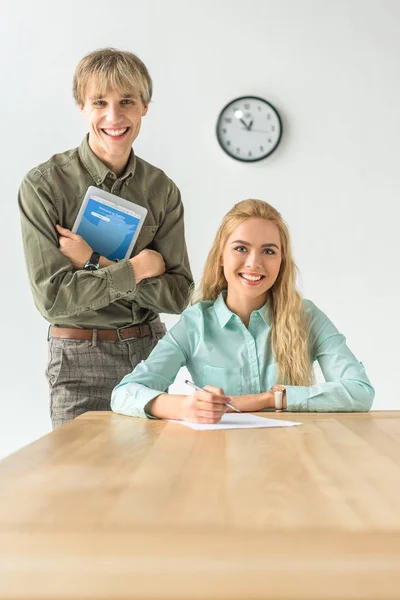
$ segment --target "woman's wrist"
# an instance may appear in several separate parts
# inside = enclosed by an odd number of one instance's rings
[[[231,396],[233,405],[243,412],[255,412],[260,411],[267,408],[274,408],[274,396],[273,392],[264,392],[257,394],[251,394],[239,396]]]
[[[283,385],[276,385],[272,387],[272,393],[274,394],[275,390],[276,391],[282,392],[282,396],[280,406],[280,410],[286,410],[287,408],[286,387]],[[273,406],[275,407],[275,397],[274,400]]]
[[[182,420],[182,410],[183,402],[186,396],[182,395],[174,395],[166,393],[162,393],[151,401],[146,406],[146,412],[152,416],[162,419],[173,419]]]

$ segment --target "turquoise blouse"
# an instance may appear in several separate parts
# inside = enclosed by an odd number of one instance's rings
[[[183,312],[179,321],[158,343],[147,360],[143,361],[114,388],[110,407],[117,413],[146,418],[146,405],[173,383],[181,367],[187,367],[194,383],[201,387],[208,385],[221,387],[227,396],[254,394],[269,391],[277,382],[277,364],[268,344],[271,320],[268,304],[252,313],[247,329],[239,317],[229,310],[222,294],[214,301],[206,301],[195,304]],[[326,382],[310,386],[286,386],[287,411],[368,411],[371,407],[375,392],[367,377],[363,364],[358,361],[347,346],[345,338],[322,311],[309,300],[304,300],[304,307],[310,318],[310,333],[312,358],[319,363]]]

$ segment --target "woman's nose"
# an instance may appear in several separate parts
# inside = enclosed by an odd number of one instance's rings
[[[246,259],[246,267],[251,268],[257,269],[261,268],[261,259],[260,255],[256,252],[252,251],[247,254]]]

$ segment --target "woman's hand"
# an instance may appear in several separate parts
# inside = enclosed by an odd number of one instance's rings
[[[75,269],[82,269],[85,264],[90,258],[92,253],[92,249],[80,235],[73,233],[68,229],[64,228],[57,224],[56,229],[60,236],[59,240],[60,250],[63,255],[67,258]]]
[[[227,409],[225,404],[231,400],[225,396],[224,391],[220,388],[212,386],[207,386],[202,390],[197,390],[185,397],[182,403],[181,410],[180,419],[184,421],[199,423],[218,423]]]
[[[242,412],[257,412],[262,410],[266,408],[272,408],[275,406],[274,399],[274,395],[272,391],[270,392],[265,392],[257,394],[251,394],[239,396],[232,396],[231,403]],[[232,409],[228,408],[228,412],[233,412]]]

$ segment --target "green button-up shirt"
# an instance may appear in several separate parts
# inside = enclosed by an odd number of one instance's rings
[[[20,187],[19,196],[23,242],[29,279],[36,307],[49,323],[71,327],[98,328],[115,328],[129,324],[141,324],[153,319],[159,312],[179,314],[186,305],[192,279],[184,236],[183,208],[178,188],[162,171],[138,157],[132,152],[125,171],[119,178],[97,158],[90,148],[87,136],[78,148],[56,155],[27,174]],[[145,248],[155,249],[163,256],[167,272],[162,276],[143,280],[137,284],[130,260],[123,260],[111,266],[91,272],[73,269],[68,259],[60,253],[56,223],[71,230],[87,189],[91,184],[147,208],[148,213],[132,254],[133,257]]]
[[[198,303],[184,311],[179,321],[158,343],[147,360],[138,364],[132,373],[127,375],[113,391],[111,405],[114,411],[123,414],[141,417],[149,416],[146,407],[150,401],[166,390],[173,382],[181,367],[187,367],[194,383],[201,387],[208,385],[221,387],[227,396],[234,396],[263,393],[270,390],[273,385],[278,384],[278,365],[270,350],[269,339],[272,320],[268,303],[260,309],[252,312],[247,329],[238,316],[228,309],[222,293],[215,302],[206,301]],[[374,397],[374,391],[362,365],[347,347],[345,338],[336,328],[326,315],[309,300],[304,300],[304,309],[309,318],[309,332],[312,361],[318,361],[326,382],[310,386],[286,386],[287,410],[292,411],[369,411]],[[189,387],[188,394],[193,392]]]

